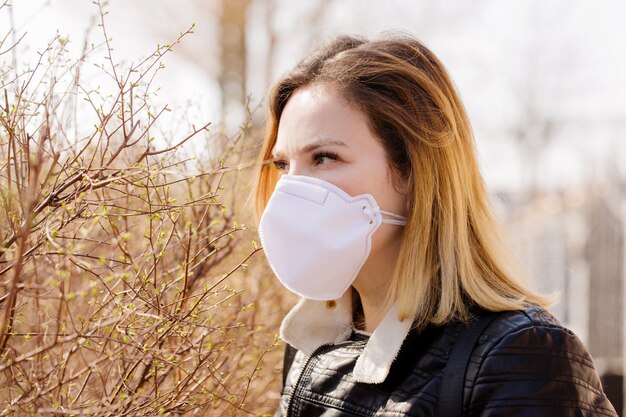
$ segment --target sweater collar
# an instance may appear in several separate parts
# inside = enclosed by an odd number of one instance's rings
[[[347,290],[341,299],[330,301],[320,301],[301,299],[291,311],[284,318],[280,328],[280,335],[282,339],[308,356],[321,346],[327,344],[335,344],[348,340],[354,328],[352,317],[352,292]],[[353,372],[353,376],[357,382],[370,383],[382,383],[386,378],[393,362],[411,328],[411,320],[398,321],[397,305],[393,305],[369,338],[364,349],[357,360]]]

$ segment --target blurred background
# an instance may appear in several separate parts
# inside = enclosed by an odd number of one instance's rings
[[[541,290],[560,293],[559,301],[551,311],[589,346],[612,402],[621,413],[623,406],[625,358],[624,305],[626,190],[626,29],[626,2],[619,0],[584,1],[580,0],[477,0],[469,3],[457,0],[389,0],[314,0],[303,2],[280,0],[136,0],[107,3],[107,28],[117,60],[131,62],[160,44],[167,44],[195,23],[194,31],[165,60],[166,66],[155,81],[159,89],[156,99],[175,109],[170,118],[174,124],[178,109],[183,109],[187,117],[211,120],[226,134],[236,131],[251,110],[253,124],[263,125],[265,91],[274,81],[315,47],[335,34],[346,33],[373,37],[385,31],[402,31],[416,36],[432,49],[446,65],[461,94],[473,124],[482,171],[492,193],[511,244],[529,274]],[[33,64],[19,60],[36,59],[38,49],[57,33],[70,42],[70,50],[77,57],[99,29],[97,7],[85,0],[14,0],[10,12],[0,16],[0,27],[12,28],[15,41],[27,33],[13,64],[17,67]],[[87,69],[81,77],[92,77]]]

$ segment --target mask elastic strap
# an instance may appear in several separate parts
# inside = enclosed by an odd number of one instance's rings
[[[383,218],[381,222],[394,225],[399,225],[401,226],[406,225],[406,218],[400,215],[385,211],[378,209],[380,213],[394,218],[390,219]],[[374,211],[369,208],[370,207],[363,206],[363,210],[372,220],[374,216]]]
[[[406,218],[400,215],[385,211],[381,210],[380,209],[380,213],[394,218],[391,219],[387,219],[383,218],[381,222],[394,225],[399,225],[401,226],[406,225]]]

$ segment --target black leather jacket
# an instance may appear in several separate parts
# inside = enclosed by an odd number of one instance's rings
[[[543,309],[532,308],[525,311],[500,313],[484,332],[473,350],[467,372],[463,398],[464,415],[485,417],[500,416],[531,417],[544,416],[554,417],[569,416],[618,416],[604,394],[590,355],[577,337],[570,331],[561,326],[555,318]],[[351,376],[351,372],[367,341],[368,337],[354,332],[346,342],[321,347],[309,357],[297,352],[283,388],[277,416],[291,417],[302,416],[386,416],[390,417],[411,416],[436,416],[438,400],[443,371],[451,348],[458,338],[462,327],[457,322],[441,327],[431,327],[419,333],[410,331],[384,382],[380,384],[357,383]]]

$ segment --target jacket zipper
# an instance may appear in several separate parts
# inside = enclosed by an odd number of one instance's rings
[[[299,388],[304,374],[313,357],[319,353],[325,348],[333,344],[323,344],[317,348],[308,356],[303,365],[298,376],[296,384],[295,384],[287,404],[287,414],[285,417],[292,415],[292,410],[293,400],[296,393]]]

